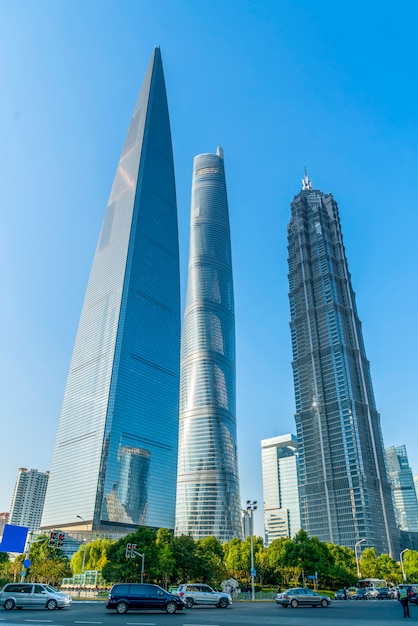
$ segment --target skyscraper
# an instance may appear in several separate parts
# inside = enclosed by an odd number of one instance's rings
[[[418,532],[418,503],[412,471],[409,465],[407,453],[405,444],[397,447],[391,446],[386,448],[386,455],[389,479],[391,484],[395,509],[396,520],[398,528],[403,531]]]
[[[216,154],[202,154],[194,158],[191,209],[190,244],[187,289],[182,334],[181,349],[180,423],[176,523],[176,534],[191,534],[196,540],[213,534],[222,542],[241,535],[241,514],[237,460],[235,398],[235,335],[234,302],[229,219],[223,153],[219,147]]]
[[[397,536],[390,486],[388,482],[379,414],[376,409],[369,367],[344,247],[338,208],[333,196],[312,188],[311,182],[305,174],[302,190],[291,203],[292,214],[288,228],[289,291],[296,409],[295,415],[299,448],[301,525],[311,536],[316,535],[320,540],[353,547],[361,539],[366,539],[362,547],[376,547],[377,552],[396,554],[393,543]]]
[[[21,526],[25,526],[30,530],[37,530],[40,526],[49,476],[49,472],[40,472],[34,469],[19,468],[13,494],[7,522],[12,525]]]
[[[82,310],[63,402],[42,523],[42,528],[89,528],[102,531],[129,531],[141,525],[174,529],[178,424],[179,353],[180,347],[180,309],[177,213],[171,136],[166,93],[160,50],[155,48],[137,101],[113,184],[95,254]]]
[[[262,451],[262,474],[263,486],[265,545],[270,545],[276,538],[287,537],[293,538],[301,528],[299,501],[298,478],[298,443],[295,435],[289,434],[266,439],[261,441]]]

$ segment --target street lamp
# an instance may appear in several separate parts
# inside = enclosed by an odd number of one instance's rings
[[[409,550],[409,548],[406,548],[400,552],[400,560],[402,572],[404,582],[406,582],[407,577],[406,576],[404,568],[403,555],[405,552]]]
[[[85,537],[83,541],[84,541],[84,548],[82,564],[82,570],[83,584],[85,584],[84,576],[84,572],[86,555],[86,546],[87,538]],[[87,531],[87,522],[82,516],[78,515],[76,515],[77,518],[82,520],[85,523],[86,527],[86,533]]]
[[[257,508],[257,501],[253,501],[247,500],[246,503],[246,510],[248,514],[250,522],[250,539],[251,561],[251,582],[252,596],[251,598],[253,602],[255,599],[254,583],[254,579],[256,572],[254,568],[254,560],[253,537],[253,513]]]
[[[360,570],[358,553],[358,548],[362,542],[366,541],[366,539],[364,538],[355,543],[355,554],[357,569],[357,575],[359,580],[361,575]]]

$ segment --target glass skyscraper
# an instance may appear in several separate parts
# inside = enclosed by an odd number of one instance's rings
[[[298,443],[295,435],[289,434],[266,439],[261,441],[262,453],[262,469],[263,491],[264,517],[265,545],[268,546],[276,539],[283,537],[293,538],[301,528],[299,501],[298,478]]]
[[[100,531],[125,532],[142,525],[174,529],[178,430],[178,413],[180,338],[179,260],[176,200],[172,145],[165,84],[160,49],[155,48],[137,101],[113,184],[92,266],[76,338],[62,407],[42,521],[42,528],[89,528]]]
[[[397,524],[398,528],[403,531],[418,532],[418,503],[412,471],[409,465],[407,453],[405,445],[395,446],[386,447],[386,455],[389,479],[391,483]]]
[[[302,527],[313,537],[354,548],[358,540],[365,539],[363,547],[375,547],[378,553],[398,554],[396,541],[397,533],[390,486],[387,475],[379,414],[376,408],[370,372],[344,247],[338,208],[333,196],[312,188],[311,182],[305,174],[302,190],[291,203],[291,217],[288,229],[289,294],[291,318],[290,324],[293,355],[293,372],[295,389],[297,438],[299,443],[300,506]]]
[[[241,536],[241,514],[237,459],[235,399],[235,335],[234,302],[229,219],[223,153],[219,147],[216,154],[203,154],[195,157],[193,168],[189,261],[186,299],[182,332],[181,350],[180,421],[176,521],[176,534],[189,534],[197,539],[213,535],[223,542]]]

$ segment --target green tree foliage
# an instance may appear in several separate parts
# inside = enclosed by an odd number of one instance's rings
[[[414,550],[407,550],[403,555],[404,570],[408,581],[414,583],[418,583],[418,552]]]
[[[330,560],[325,568],[321,568],[321,581],[325,587],[333,588],[337,586],[351,586],[356,584],[357,578],[356,560],[354,551],[350,548],[336,545],[331,543],[326,544],[330,556]]]
[[[373,548],[367,548],[363,550],[360,562],[360,569],[362,578],[373,578],[378,577],[378,566],[377,559],[376,550],[373,546]]]
[[[322,543],[315,537],[310,538],[305,530],[300,530],[292,541],[286,544],[283,557],[283,565],[294,568],[295,574],[299,579],[302,574],[305,576],[313,575],[317,572],[323,572],[329,559],[329,555],[326,545]]]
[[[399,584],[402,580],[402,573],[399,565],[387,554],[383,554],[378,556],[376,560],[377,566],[377,577],[385,580],[394,584]]]
[[[114,542],[108,539],[103,539],[99,538],[91,542],[81,545],[76,553],[73,554],[70,564],[73,574],[78,574],[82,573],[83,567],[83,558],[84,560],[84,571],[91,570],[102,570],[107,561],[107,550]]]
[[[169,582],[173,574],[176,563],[173,552],[173,536],[168,529],[160,528],[157,532],[157,537],[156,541],[158,548],[158,567],[164,588],[168,588]]]
[[[131,558],[126,558],[126,545],[129,543],[137,545],[137,552],[145,555],[145,580],[153,580],[158,578],[158,549],[156,541],[157,537],[157,533],[154,529],[143,527],[139,527],[137,531],[124,537],[118,541],[111,544],[106,551],[106,557],[108,561],[104,566],[102,570],[103,577],[109,582],[137,582],[141,581],[141,569],[142,561],[141,557]]]
[[[61,584],[62,578],[71,576],[71,572],[68,559],[64,554],[60,548],[48,546],[49,537],[45,536],[40,538],[30,546],[29,557],[31,564],[26,574],[26,580],[30,582],[35,581],[53,585],[57,585]],[[19,559],[24,560],[22,555]]]
[[[185,582],[193,580],[198,580],[199,572],[199,560],[196,551],[196,546],[195,542],[191,536],[182,535],[178,537],[174,537],[172,547],[173,545],[173,554],[175,561],[174,578],[179,582]]]
[[[217,585],[227,578],[227,571],[224,562],[222,544],[214,537],[207,537],[196,542],[196,549],[195,553],[197,558],[200,572],[200,579],[210,584]]]

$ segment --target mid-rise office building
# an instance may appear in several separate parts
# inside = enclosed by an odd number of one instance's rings
[[[2,537],[5,525],[8,523],[9,515],[9,513],[7,512],[0,512],[0,541]]]
[[[239,491],[236,426],[235,335],[234,302],[229,218],[223,152],[219,147],[216,154],[202,154],[194,158],[191,209],[190,244],[186,299],[182,332],[181,349],[180,424],[176,515],[176,533],[190,535],[197,539],[213,535],[223,542],[241,536],[241,511]]]
[[[44,529],[93,530],[104,532],[132,532],[140,525],[174,529],[178,432],[178,411],[180,344],[180,305],[177,212],[172,147],[166,91],[160,49],[155,47],[133,114],[114,180],[95,254],[82,310],[69,371],[56,440],[42,524]]]
[[[10,512],[6,523],[19,526],[25,526],[31,531],[39,529],[41,521],[45,498],[49,477],[49,472],[40,472],[34,469],[19,468],[11,503]]]
[[[289,296],[291,317],[290,323],[293,357],[292,363],[295,389],[297,438],[299,445],[299,483],[301,524],[310,536],[316,536],[321,540],[352,547],[362,538],[364,547],[375,547],[378,553],[390,553],[393,557],[400,554],[394,543],[398,540],[391,490],[387,475],[380,417],[376,407],[369,366],[344,246],[338,207],[332,195],[314,188],[305,174],[302,191],[291,202],[291,217],[288,229]]]
[[[296,435],[288,434],[267,439],[261,441],[263,494],[264,506],[264,521],[265,545],[268,546],[276,539],[283,537],[293,538],[301,528],[299,501],[298,478],[298,445]]]
[[[386,448],[386,456],[389,480],[391,484],[395,509],[396,520],[398,528],[403,531],[418,532],[418,503],[412,471],[409,465],[407,453],[405,444],[400,446],[391,446]]]

